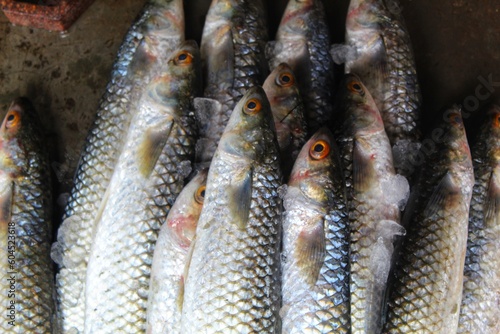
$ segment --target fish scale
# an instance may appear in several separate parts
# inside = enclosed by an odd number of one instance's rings
[[[0,199],[1,209],[0,226],[2,257],[2,273],[0,302],[4,316],[0,328],[5,333],[25,333],[36,332],[51,333],[55,326],[54,269],[50,256],[52,232],[52,198],[48,155],[43,145],[43,137],[38,117],[31,103],[26,98],[17,98],[11,105],[0,130]],[[11,313],[8,308],[14,300],[15,304],[14,319],[10,318]],[[7,129],[8,119],[15,114],[17,125],[11,124]],[[12,249],[11,235],[15,236],[13,253],[8,252]],[[13,291],[9,280],[13,275],[15,280]],[[9,263],[12,254],[14,257],[15,263]],[[8,323],[13,320],[14,327]]]
[[[282,269],[283,273],[282,306],[280,313],[283,324],[282,333],[350,333],[349,262],[349,238],[348,215],[345,199],[345,187],[337,150],[331,135],[324,127],[318,131],[304,146],[294,165],[284,200]],[[330,153],[317,160],[310,157],[310,149],[322,141],[327,142]],[[316,249],[312,255],[307,250]],[[314,247],[321,244],[321,250]],[[316,255],[320,257],[320,261],[316,261]],[[306,233],[313,235],[308,237]]]
[[[480,130],[473,152],[473,162],[476,181],[473,190],[469,218],[467,250],[464,271],[464,283],[462,303],[460,312],[459,325],[457,333],[475,333],[494,334],[500,331],[499,293],[500,289],[499,253],[500,227],[496,202],[498,197],[499,181],[498,177],[500,171],[499,167],[500,111],[499,106],[492,106],[488,111],[483,125]]]
[[[52,249],[52,256],[60,269],[56,277],[59,327],[62,331],[75,330],[82,333],[84,321],[84,300],[85,274],[92,238],[92,224],[111,177],[126,136],[132,116],[136,109],[133,102],[140,94],[140,90],[150,78],[152,70],[168,57],[170,51],[184,39],[184,29],[182,0],[150,0],[146,4],[138,18],[128,31],[118,52],[106,90],[100,102],[93,125],[90,130],[81,154],[70,197],[66,207],[62,225],[57,240]],[[163,14],[170,19],[162,20]],[[174,17],[177,21],[168,21]]]
[[[204,76],[206,83],[204,97],[217,101],[221,104],[202,111],[205,120],[200,128],[200,141],[197,150],[197,162],[207,162],[211,160],[224,129],[236,104],[249,88],[263,83],[268,71],[264,53],[264,43],[268,40],[266,17],[262,0],[213,0],[208,12],[203,32],[201,46],[202,57],[205,61]],[[220,40],[224,41],[222,43],[214,42]]]
[[[458,106],[444,112],[444,119],[438,127],[443,132],[438,141],[434,135],[433,149],[427,151],[421,150],[421,154],[427,152],[425,163],[429,168],[423,169],[411,196],[403,221],[408,230],[407,235],[401,246],[391,289],[384,333],[406,333],[410,331],[418,331],[424,333],[455,333],[457,329],[463,281],[463,269],[466,245],[469,208],[474,178],[468,144]]]
[[[145,92],[138,103],[140,109],[133,119],[126,143],[117,164],[94,230],[95,237],[91,249],[86,276],[85,309],[85,333],[113,333],[121,331],[137,333],[145,330],[150,271],[154,247],[160,226],[164,221],[172,204],[183,187],[185,179],[191,170],[190,165],[193,158],[196,128],[192,104],[193,96],[198,91],[196,83],[199,78],[197,67],[199,53],[194,42],[187,41],[172,54],[163,71],[146,87]]]
[[[208,174],[205,200],[198,224],[185,286],[184,300],[182,312],[182,333],[258,332],[263,333],[279,333],[279,259],[281,202],[278,196],[278,189],[281,184],[281,172],[279,166],[278,149],[271,111],[263,90],[259,86],[249,90],[235,108],[217,149]],[[244,110],[254,101],[263,108],[254,115],[247,115]]]

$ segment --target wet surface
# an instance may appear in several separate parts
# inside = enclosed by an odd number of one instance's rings
[[[20,95],[30,97],[41,116],[52,158],[52,163],[58,195],[69,191],[81,148],[108,80],[112,64],[124,35],[145,2],[134,0],[100,0],[91,5],[87,10],[66,33],[60,33],[14,26],[10,24],[4,15],[0,13],[0,117],[4,114],[11,100]],[[500,0],[469,1],[457,0],[432,1],[428,0],[413,1],[403,0],[401,5],[412,40],[416,58],[418,74],[424,98],[424,123],[427,129],[442,107],[453,103],[465,104],[466,111],[474,111],[484,104],[500,98]],[[332,32],[332,41],[336,43],[342,42],[348,1],[326,0],[326,10]],[[188,19],[186,35],[199,41],[205,13],[209,4],[208,0],[185,0]],[[270,36],[273,36],[287,0],[269,1],[270,27]]]

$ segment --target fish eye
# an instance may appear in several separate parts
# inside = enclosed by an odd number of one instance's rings
[[[189,52],[185,51],[181,51],[176,57],[175,59],[175,63],[178,65],[187,65],[192,63],[193,58],[191,54]]]
[[[20,121],[20,115],[17,111],[13,110],[12,110],[10,111],[9,111],[6,117],[5,127],[8,129],[12,128],[18,125]]]
[[[258,113],[262,108],[261,102],[257,99],[255,98],[253,98],[246,102],[244,109],[244,112],[249,115],[253,115]]]
[[[315,160],[319,160],[323,159],[329,154],[330,150],[330,146],[326,141],[322,140],[317,140],[311,147],[309,153],[310,157]]]
[[[194,197],[197,203],[202,204],[203,204],[205,197],[206,189],[206,185],[201,185],[197,190]]]
[[[293,85],[294,83],[294,79],[291,73],[286,72],[281,74],[280,73],[277,84],[283,87],[289,87]]]
[[[358,93],[362,95],[364,95],[364,91],[360,82],[356,81],[355,81],[348,83],[348,88],[351,92]]]

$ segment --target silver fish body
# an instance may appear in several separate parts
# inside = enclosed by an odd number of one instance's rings
[[[406,176],[410,176],[415,170],[411,164],[413,155],[420,147],[421,134],[419,129],[420,123],[421,94],[417,79],[416,68],[408,32],[403,21],[400,8],[395,0],[351,0],[346,23],[346,44],[355,50],[356,57],[347,60],[345,67],[346,73],[357,73],[373,96],[381,113],[387,133],[394,151],[396,171]]]
[[[348,212],[345,196],[345,185],[338,152],[331,133],[322,127],[304,146],[295,162],[284,199],[282,270],[282,307],[280,313],[282,319],[283,333],[350,333],[349,250],[349,237]]]
[[[249,90],[235,107],[211,164],[208,176],[205,202],[199,220],[186,281],[182,314],[181,333],[256,333],[280,333],[279,313],[280,295],[279,262],[281,201],[278,195],[278,189],[281,184],[281,176],[278,147],[271,110],[264,91],[258,86]]]
[[[283,174],[286,179],[289,175],[293,164],[306,140],[307,136],[307,125],[305,119],[305,107],[292,69],[287,64],[282,63],[274,69],[263,84],[263,88],[270,103],[276,129],[278,142],[280,149]]]
[[[426,153],[425,166],[412,193],[403,221],[408,230],[400,248],[400,254],[392,284],[384,333],[407,333],[411,331],[423,333],[456,333],[461,302],[469,209],[474,178],[469,148],[459,108],[454,106],[445,112],[443,122],[430,134],[434,148],[420,153]]]
[[[235,106],[249,88],[263,83],[267,75],[268,70],[265,58],[265,43],[268,39],[265,7],[263,0],[213,0],[207,14],[202,36],[201,51],[203,62],[203,74],[205,82],[204,99],[200,100],[200,124],[200,139],[197,145],[197,162],[204,163],[210,163],[220,138]]]
[[[277,32],[274,44],[270,43],[267,51],[270,58],[270,68],[274,69],[281,63],[287,63],[295,73],[306,109],[306,116],[309,134],[313,133],[327,122],[332,116],[332,99],[334,87],[333,62],[329,53],[330,40],[329,31],[322,2],[321,0],[309,0],[303,1],[289,0]]]
[[[488,112],[485,123],[481,129],[475,145],[472,150],[475,179],[470,209],[469,220],[467,250],[464,269],[464,282],[462,302],[460,310],[458,333],[477,333],[492,334],[500,332],[500,274],[500,221],[498,201],[500,186],[500,106],[492,106]]]
[[[31,103],[26,98],[17,98],[11,105],[0,128],[0,244],[2,264],[0,304],[2,308],[2,318],[0,329],[3,333],[51,333],[55,328],[54,267],[50,257],[50,251],[52,236],[52,198],[49,161],[38,117]]]
[[[195,122],[192,102],[199,74],[196,69],[199,59],[197,44],[188,41],[183,43],[171,56],[164,69],[148,86],[138,102],[139,110],[132,121],[125,145],[119,159],[94,225],[94,237],[90,253],[86,277],[85,310],[85,333],[141,332],[145,330],[147,301],[149,288],[150,270],[154,247],[160,226],[165,220],[171,206],[182,189],[194,155]]]
[[[59,327],[62,332],[72,331],[83,332],[84,320],[84,307],[85,275],[92,237],[93,223],[124,143],[131,120],[137,109],[134,103],[141,94],[141,90],[160,66],[184,38],[184,14],[181,0],[150,0],[145,6],[137,20],[129,30],[121,46],[114,64],[109,83],[99,105],[95,119],[86,140],[74,180],[74,185],[65,211],[64,220],[59,230],[58,239],[53,248],[53,259],[59,266],[59,272],[56,279],[57,289]]]
[[[161,227],[156,244],[151,269],[151,277],[147,313],[147,323],[146,332],[151,334],[160,333],[180,333],[180,323],[182,307],[181,288],[183,284],[188,251],[195,234],[196,228],[203,204],[206,186],[207,169],[204,169],[197,173],[193,178],[184,188],[177,198],[171,209],[165,222]]]

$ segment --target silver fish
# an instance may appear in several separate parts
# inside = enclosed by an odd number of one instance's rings
[[[180,297],[183,292],[181,288],[183,284],[188,250],[195,235],[196,228],[203,204],[205,195],[207,174],[208,170],[204,169],[195,175],[191,181],[187,184],[177,198],[160,230],[156,244],[151,269],[151,277],[147,313],[147,325],[146,332],[150,334],[161,333],[180,333],[180,325],[182,301]]]
[[[500,193],[500,107],[496,105],[491,107],[487,114],[487,119],[480,132],[472,151],[475,179],[469,215],[469,219],[467,251],[465,261],[463,294],[459,320],[458,333],[472,333],[493,334],[500,333],[500,206],[497,206]]]
[[[2,308],[2,319],[0,329],[2,333],[52,333],[55,327],[54,267],[49,255],[52,237],[52,197],[49,161],[39,119],[33,106],[26,98],[16,98],[11,105],[0,128],[0,239],[1,259],[0,304]]]
[[[137,110],[134,101],[138,100],[142,90],[157,70],[168,58],[170,54],[184,39],[184,17],[182,0],[150,0],[145,6],[137,21],[132,25],[123,42],[116,58],[108,85],[99,105],[94,123],[88,134],[81,156],[70,198],[65,211],[64,220],[59,230],[57,241],[53,246],[52,257],[59,266],[59,272],[56,277],[59,327],[62,332],[74,331],[82,333],[84,325],[84,306],[85,275],[92,237],[93,223],[124,143],[132,117]]]
[[[146,320],[146,307],[149,288],[150,270],[154,246],[160,226],[165,220],[171,206],[182,189],[194,155],[195,120],[192,104],[198,78],[199,51],[196,43],[187,41],[172,54],[164,69],[148,86],[138,103],[140,107],[132,122],[125,146],[119,159],[94,225],[94,237],[90,253],[86,277],[85,310],[85,333],[115,333],[121,331],[138,333],[145,330]]]
[[[332,117],[332,100],[334,88],[333,60],[328,52],[330,44],[330,38],[324,10],[322,0],[289,0],[276,34],[276,41],[269,44],[267,50],[271,70],[284,62],[290,65],[296,76],[299,88],[303,98],[306,109],[306,116],[309,135],[313,133]]]
[[[304,145],[294,165],[284,200],[282,271],[282,307],[280,313],[283,324],[282,333],[350,333],[349,249],[349,236],[348,213],[345,196],[345,185],[338,152],[331,133],[323,127]]]
[[[279,263],[281,201],[278,195],[278,188],[281,184],[281,176],[278,147],[271,110],[264,91],[259,87],[250,88],[236,106],[220,141],[209,170],[205,201],[199,220],[186,279],[182,317],[181,333],[276,333],[280,331],[278,310],[280,302]]]

